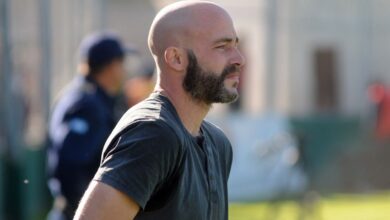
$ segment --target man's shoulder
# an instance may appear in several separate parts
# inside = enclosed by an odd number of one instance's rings
[[[109,137],[105,144],[103,152],[103,158],[112,150],[109,149],[118,148],[126,148],[131,146],[135,144],[141,145],[154,152],[158,152],[160,153],[166,151],[172,152],[181,151],[182,142],[180,138],[172,127],[168,125],[165,121],[160,118],[156,117],[138,117],[130,121],[126,121],[124,117],[120,120]]]
[[[99,105],[99,99],[97,95],[96,88],[93,84],[82,81],[80,79],[76,78],[59,93],[56,103],[56,107],[65,108],[94,108]]]
[[[160,99],[152,96],[143,101],[129,109],[122,117],[119,121],[111,134],[110,139],[114,139],[119,136],[135,129],[139,132],[152,130],[157,132],[163,136],[168,136],[171,138],[178,139],[182,130],[175,112],[172,105],[164,100]]]
[[[93,115],[101,115],[103,109],[102,108],[102,102],[97,98],[89,95],[81,94],[72,94],[67,97],[63,97],[65,98],[58,104],[56,108],[63,109],[64,109],[67,115],[82,115],[86,114]]]
[[[174,130],[179,129],[179,119],[175,110],[172,104],[167,100],[166,100],[160,96],[153,95],[136,105],[129,109],[123,116],[119,122],[117,126],[124,128],[133,123],[138,122],[151,122],[159,124],[164,124],[164,126],[168,126],[173,128]]]
[[[159,140],[166,140],[166,142],[177,142],[178,138],[177,134],[167,123],[160,119],[140,119],[134,121],[121,131],[121,136],[134,136],[132,137],[141,136],[145,137],[147,136],[152,137]]]
[[[203,129],[212,137],[214,138],[227,140],[227,138],[224,132],[221,128],[214,124],[208,121],[204,120],[202,124]]]

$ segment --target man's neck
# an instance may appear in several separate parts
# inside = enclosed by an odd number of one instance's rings
[[[182,88],[169,90],[168,88],[164,88],[158,85],[155,90],[159,92],[170,100],[174,106],[178,114],[180,119],[187,130],[192,136],[196,136],[200,135],[200,127],[203,120],[205,118],[211,107],[211,106],[197,101],[192,98],[189,94],[185,92]]]

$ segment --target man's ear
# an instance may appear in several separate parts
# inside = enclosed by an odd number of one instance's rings
[[[165,50],[164,57],[166,64],[171,68],[177,71],[183,71],[186,67],[186,55],[184,52],[184,50],[176,47],[170,47]]]

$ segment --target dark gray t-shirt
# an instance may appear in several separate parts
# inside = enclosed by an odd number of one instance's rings
[[[188,220],[223,220],[228,219],[227,183],[232,161],[232,152],[230,143],[222,131],[211,123],[203,121],[201,126],[202,138],[197,139],[190,135],[181,122],[174,107],[167,98],[154,92],[149,98],[129,110],[120,121],[107,141],[104,148],[100,167],[94,179],[105,183],[128,195],[140,205],[141,209],[135,219]]]

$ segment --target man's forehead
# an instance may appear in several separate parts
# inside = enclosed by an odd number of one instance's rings
[[[209,42],[209,44],[228,43],[238,43],[239,39],[233,26],[234,25],[225,24],[227,25],[216,25],[214,26],[212,25],[207,28],[203,27],[206,28],[202,31],[199,31],[199,34],[203,35],[201,37]],[[196,37],[200,37],[201,36],[194,36]]]

